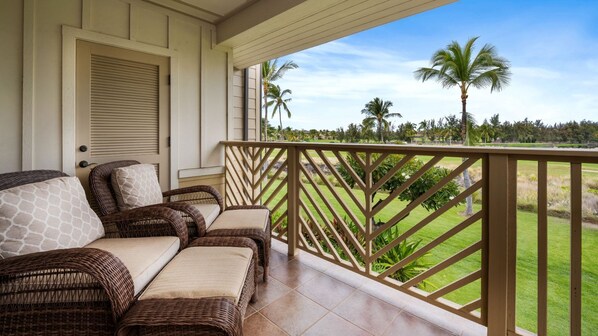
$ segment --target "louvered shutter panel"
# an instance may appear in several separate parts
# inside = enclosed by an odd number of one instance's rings
[[[91,156],[117,156],[159,154],[159,67],[154,65],[91,54],[91,91],[90,118]]]

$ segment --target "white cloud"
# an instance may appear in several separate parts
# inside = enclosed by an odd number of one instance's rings
[[[391,45],[361,47],[347,39],[333,42],[286,57],[295,61],[301,68],[288,72],[278,84],[293,91],[293,100],[290,105],[293,116],[290,120],[283,116],[284,126],[307,129],[335,129],[363,119],[360,111],[368,101],[375,97],[392,101],[394,105],[391,111],[401,113],[404,117],[394,122],[414,122],[461,113],[460,93],[457,88],[443,89],[439,83],[417,81],[412,72],[420,67],[429,65],[429,61],[419,56],[406,56]],[[495,114],[500,114],[501,120],[541,119],[546,123],[585,119],[598,120],[598,60],[594,59],[577,59],[574,64],[565,64],[551,57],[564,50],[556,50],[554,46],[559,44],[555,37],[574,39],[568,34],[551,37],[552,46],[532,44],[533,51],[502,55],[512,61],[512,82],[500,92],[490,93],[489,89],[480,90],[470,89],[467,109],[473,113],[479,123]],[[534,61],[540,53],[551,54],[550,60],[543,63]],[[579,43],[576,37],[568,46]],[[418,54],[408,49],[409,55]],[[522,46],[519,40],[514,46]],[[528,53],[534,57],[525,58]]]

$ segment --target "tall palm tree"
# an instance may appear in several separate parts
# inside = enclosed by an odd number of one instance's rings
[[[265,124],[268,125],[268,106],[272,104],[268,104],[268,92],[273,82],[283,77],[287,70],[298,68],[298,65],[292,61],[287,61],[279,66],[278,59],[274,59],[261,63],[261,75],[265,114]],[[265,134],[265,139],[267,142],[267,131]]]
[[[423,67],[415,71],[416,78],[420,79],[424,82],[430,79],[436,79],[445,88],[450,88],[456,86],[460,88],[462,107],[462,118],[461,131],[462,139],[465,139],[467,120],[466,104],[468,96],[468,91],[471,86],[480,89],[490,87],[490,91],[500,91],[505,86],[509,84],[511,72],[509,62],[504,58],[498,56],[495,47],[486,43],[474,57],[475,41],[480,37],[475,37],[468,40],[466,44],[462,47],[458,42],[454,41],[447,45],[446,49],[442,49],[435,52],[431,59],[432,67]]]
[[[478,53],[474,55],[476,40],[480,37],[475,37],[468,40],[463,47],[456,41],[451,42],[445,49],[441,49],[432,54],[432,67],[422,67],[415,71],[415,77],[423,82],[435,78],[444,88],[459,87],[462,106],[461,131],[461,137],[464,143],[467,139],[467,131],[468,125],[466,105],[470,86],[480,89],[490,87],[490,91],[499,91],[510,82],[509,61],[497,55],[495,47],[489,44],[485,44]],[[463,174],[465,188],[469,188],[471,184],[468,171],[466,169]],[[473,215],[472,198],[468,196],[466,214]]]
[[[283,136],[282,115],[282,110],[286,111],[289,119],[291,117],[291,113],[289,109],[287,104],[291,101],[291,98],[285,98],[286,95],[292,94],[292,91],[288,89],[282,90],[279,85],[270,85],[269,89],[266,97],[272,99],[267,103],[267,107],[268,106],[274,105],[272,116],[273,119],[278,111],[279,116],[280,126],[280,137],[282,141]]]
[[[377,127],[381,142],[384,142],[383,133],[383,129],[388,128],[389,123],[387,119],[391,117],[397,117],[401,118],[403,116],[399,113],[391,113],[388,109],[394,105],[391,101],[385,101],[377,97],[376,97],[365,105],[365,107],[361,112],[367,116],[364,120],[373,121],[377,122]]]
[[[493,134],[492,126],[486,121],[488,120],[484,120],[483,124],[479,127],[480,136],[483,138],[485,143],[488,143],[490,138],[492,138]]]
[[[422,134],[423,142],[427,141],[426,140],[429,126],[429,122],[428,121],[424,119],[419,124],[418,129],[421,133]]]

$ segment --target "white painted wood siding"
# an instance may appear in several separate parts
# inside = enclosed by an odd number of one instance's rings
[[[68,26],[101,36],[119,39],[123,45],[146,45],[150,48],[163,48],[177,57],[176,89],[171,95],[178,110],[170,112],[177,117],[171,120],[178,132],[172,135],[179,153],[178,158],[172,165],[173,177],[200,175],[200,170],[207,167],[222,166],[224,162],[220,141],[229,139],[229,116],[231,112],[232,69],[230,49],[213,45],[214,28],[212,24],[139,0],[12,0],[0,2],[0,29],[3,45],[0,55],[1,90],[0,111],[0,144],[1,148],[0,173],[28,169],[49,169],[70,170],[70,162],[66,168],[63,162],[63,147],[65,139],[74,130],[63,129],[63,60],[67,60],[72,56],[63,54],[63,27]],[[68,159],[73,153],[66,153]]]

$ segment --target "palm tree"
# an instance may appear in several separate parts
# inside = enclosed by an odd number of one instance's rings
[[[291,98],[285,98],[285,95],[289,94],[288,95],[292,94],[292,91],[288,89],[282,90],[279,85],[270,85],[266,98],[273,99],[267,103],[267,106],[275,105],[274,106],[272,115],[272,119],[276,114],[278,110],[280,125],[280,137],[282,141],[283,136],[282,134],[283,130],[282,121],[282,110],[284,109],[287,113],[288,119],[292,116],[287,104],[291,101]]]
[[[298,68],[298,65],[292,61],[288,61],[284,62],[280,67],[278,64],[278,59],[268,61],[261,63],[261,73],[262,85],[264,101],[265,117],[265,122],[267,126],[268,122],[268,106],[271,104],[268,104],[268,92],[273,82],[283,77],[287,70]],[[267,131],[265,134],[265,140],[268,141]]]
[[[468,89],[472,86],[479,89],[490,87],[491,92],[495,91],[500,91],[505,86],[509,84],[510,78],[509,62],[504,58],[498,56],[495,47],[489,44],[485,44],[474,58],[473,56],[476,40],[480,37],[475,37],[468,40],[463,48],[457,41],[451,42],[446,48],[436,51],[432,57],[432,67],[423,67],[415,71],[415,77],[425,82],[429,79],[436,79],[444,88],[459,87],[461,95],[462,109],[461,134],[464,140],[467,129],[467,117],[466,104],[468,96]]]
[[[484,120],[483,124],[479,127],[480,135],[484,140],[485,143],[488,143],[490,138],[492,138],[493,134],[492,126],[486,121],[488,120]]]
[[[390,113],[389,108],[393,106],[392,101],[385,101],[377,97],[376,97],[365,105],[365,107],[361,112],[367,116],[364,120],[375,122],[377,123],[377,127],[381,142],[384,142],[383,133],[383,129],[388,128],[389,123],[387,119],[390,117],[397,117],[401,118],[403,116],[399,113]]]
[[[415,71],[415,77],[425,82],[429,79],[436,79],[444,88],[459,87],[462,106],[461,131],[461,137],[465,144],[468,126],[466,104],[470,86],[480,89],[490,87],[490,91],[499,91],[509,83],[510,77],[509,62],[497,54],[495,47],[486,43],[474,57],[475,43],[479,37],[475,37],[468,40],[462,48],[458,42],[454,41],[447,45],[446,49],[437,50],[431,58],[432,67],[423,67]],[[472,197],[468,196],[467,201],[466,215],[473,215]],[[466,169],[463,173],[465,189],[472,185],[469,174]]]
[[[426,142],[427,134],[429,126],[429,122],[428,121],[424,119],[419,123],[418,130],[421,132],[424,144]]]

